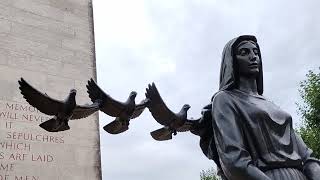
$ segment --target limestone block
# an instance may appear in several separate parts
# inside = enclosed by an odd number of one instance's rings
[[[19,37],[30,40],[30,41],[39,42],[45,44],[50,44],[56,46],[61,47],[62,43],[62,37],[52,32],[35,27],[18,23],[12,22],[12,28],[11,33],[18,37]]]
[[[66,1],[79,4],[79,5],[84,6],[91,6],[91,4],[92,0],[66,0]],[[55,0],[50,0],[53,1]]]
[[[86,128],[88,130],[93,131],[97,131],[97,130],[99,127],[99,123],[97,119],[98,117],[98,112],[96,112],[96,113],[87,118],[82,119],[78,120],[75,120],[70,122],[70,126],[74,127],[72,128],[81,129]]]
[[[0,33],[9,33],[11,29],[11,22],[5,19],[0,19]]]
[[[40,16],[43,16],[51,18],[56,20],[60,20],[63,19],[64,16],[63,11],[62,11],[59,9],[48,5],[29,0],[14,0],[13,6],[20,9],[31,12]]]
[[[62,47],[65,48],[71,49],[73,50],[87,52],[91,50],[91,43],[88,41],[86,41],[78,39],[63,39],[62,42]]]
[[[10,56],[8,58],[8,65],[12,67],[21,68],[21,67],[26,70],[43,72],[51,75],[58,75],[63,65],[60,61],[49,59],[39,57],[35,57],[30,55],[25,54],[21,54],[17,52],[10,52]]]
[[[101,171],[100,167],[90,167],[84,166],[80,168],[79,168],[76,166],[68,166],[70,167],[65,167],[65,169],[62,169],[58,171],[60,174],[59,180],[87,180],[92,178],[93,179],[99,179],[99,178],[101,175]],[[76,170],[77,174],[71,172],[75,172]]]
[[[2,2],[4,1],[2,0],[0,2],[0,18],[7,19],[10,17],[11,12],[13,8],[12,8],[9,6],[8,6],[6,2]],[[10,0],[7,1],[11,2]]]
[[[65,97],[69,94],[70,90],[70,89],[74,88],[74,80],[72,79],[59,76],[51,75],[47,75],[46,85],[46,89],[49,90],[51,90],[50,89],[60,93],[60,92],[66,95],[65,96]],[[60,72],[61,74],[61,71]]]
[[[89,4],[87,0],[81,1],[83,0],[33,0],[34,2],[46,5],[65,11],[73,13],[82,17],[88,16],[88,12],[87,12],[89,8],[88,4]]]
[[[8,63],[9,55],[9,50],[4,49],[0,49],[0,65],[6,65]]]
[[[76,60],[80,62],[80,63],[89,65],[91,67],[95,67],[96,63],[95,65],[95,61],[93,61],[95,57],[94,58],[94,54],[90,53],[88,53],[80,51],[75,51],[75,59],[78,59]],[[93,47],[91,47],[91,48],[93,52]]]
[[[86,79],[90,79],[92,76],[92,72],[96,72],[94,71],[96,70],[91,67],[82,67],[77,65],[65,63],[63,65],[62,71],[60,71],[66,75],[66,77],[72,77],[77,80]]]
[[[0,34],[1,41],[0,42],[0,47],[2,47],[4,49],[15,51],[17,51],[21,53],[26,54],[42,57],[45,57],[47,53],[46,51],[48,48],[48,46],[49,45],[38,42],[36,42],[18,37],[12,34]]]
[[[101,180],[100,144],[98,112],[86,118],[69,122],[71,129],[67,131],[52,133],[40,128],[39,124],[53,117],[44,114],[28,104],[21,94],[19,89],[18,80],[22,77],[30,83],[33,87],[55,99],[62,100],[66,98],[71,88],[76,88],[78,91],[76,99],[79,104],[90,103],[85,86],[87,80],[96,75],[92,20],[90,0],[0,0],[0,120],[0,173],[2,179],[4,174],[10,180],[73,180]]]
[[[46,56],[47,57],[51,59],[62,61],[62,62],[66,60],[72,59],[75,54],[75,52],[73,50],[65,49],[61,47],[53,46],[48,46]]]
[[[48,17],[41,16],[34,14],[31,12],[25,11],[21,9],[13,8],[10,19],[14,22],[15,22],[31,26],[51,32],[55,33],[63,37],[74,37],[74,28],[70,25],[58,20],[54,20]]]
[[[77,15],[70,12],[64,12],[63,15],[63,21],[67,23],[73,24],[75,26],[79,26],[84,28],[89,26],[89,22],[90,22],[89,16],[85,17],[83,17],[77,16]]]
[[[92,35],[90,29],[87,29],[76,27],[74,29],[75,34],[75,38],[78,39],[80,39],[90,43],[92,43],[93,39],[92,40]]]

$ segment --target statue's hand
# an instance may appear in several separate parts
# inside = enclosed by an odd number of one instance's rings
[[[304,170],[304,174],[309,178],[307,179],[314,180],[318,180],[320,176],[320,164],[317,162],[310,162],[306,164],[305,164],[304,168],[303,168]]]

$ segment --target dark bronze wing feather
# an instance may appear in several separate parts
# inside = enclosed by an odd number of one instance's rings
[[[165,127],[158,129],[150,133],[152,137],[156,140],[161,141],[169,140],[172,139],[172,134],[175,134],[174,130],[169,127]],[[195,129],[197,125],[198,124],[200,119],[195,120],[191,119],[190,121],[189,119],[185,121],[184,125],[180,126],[181,127],[176,128],[176,131],[181,132],[192,131],[194,127]]]
[[[72,120],[79,119],[87,117],[99,110],[99,105],[101,105],[97,102],[94,103],[90,105],[77,105],[73,112],[73,114],[71,118],[69,119]]]
[[[20,86],[19,88],[21,91],[21,93],[28,103],[36,108],[41,112],[48,115],[56,115],[56,114],[63,105],[63,102],[52,98],[47,95],[40,92],[33,87],[29,84],[22,78],[18,81],[18,82]]]
[[[193,129],[196,125],[198,123],[199,119],[195,120],[186,120],[184,124],[180,127],[179,126],[176,130],[179,132],[184,132],[193,130]]]
[[[150,101],[148,105],[148,108],[155,120],[159,123],[165,126],[169,126],[171,122],[177,119],[177,115],[170,110],[166,105],[162,99],[154,83],[153,82],[151,86],[149,83],[147,90],[146,88],[146,97],[151,100]]]
[[[146,107],[146,104],[150,101],[147,99],[142,100],[139,104],[137,104],[133,113],[131,116],[131,119],[138,118],[136,117],[140,116]]]
[[[101,104],[100,110],[109,115],[109,116],[118,117],[122,111],[123,111],[126,109],[126,105],[125,104],[114,99],[103,91],[94,81],[95,80],[91,79],[88,82],[87,87],[87,91],[92,102],[94,102],[99,99],[102,101],[102,106]]]
[[[151,132],[150,134],[153,138],[154,139],[158,141],[164,141],[172,139],[172,133],[173,135],[172,129],[171,131],[168,127],[165,127],[161,128]]]

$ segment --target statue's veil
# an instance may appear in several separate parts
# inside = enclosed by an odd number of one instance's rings
[[[259,74],[256,79],[257,85],[258,94],[261,95],[263,94],[263,76],[261,56],[260,49],[255,36],[249,35],[244,35],[233,39],[228,42],[225,46],[222,54],[222,58],[220,72],[220,78],[219,91],[226,90],[231,90],[237,87],[239,78],[235,50],[239,43],[243,41],[250,41],[254,43],[257,47],[259,51],[260,62],[259,67]],[[211,124],[213,120],[211,115],[212,105],[210,104],[203,108],[202,113],[202,117],[201,122],[207,130],[201,137],[200,142],[200,146],[203,152],[208,158],[214,160],[218,168],[222,168],[219,161],[219,158],[215,144],[214,136],[212,128],[212,124]],[[212,101],[217,93],[215,93],[211,99]]]
[[[233,39],[228,42],[225,46],[223,51],[221,64],[220,73],[220,78],[219,91],[224,90],[230,90],[237,87],[238,80],[239,78],[237,64],[235,52],[235,50],[239,43],[243,41],[249,41],[254,42],[257,47],[259,51],[260,64],[259,65],[259,74],[256,79],[257,85],[258,94],[261,95],[263,94],[263,76],[262,65],[260,49],[255,36],[249,35],[243,35]]]

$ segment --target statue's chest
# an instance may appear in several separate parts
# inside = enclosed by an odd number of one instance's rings
[[[267,100],[253,97],[248,97],[247,99],[243,100],[240,101],[241,105],[241,113],[244,118],[249,120],[250,122],[249,123],[253,125],[254,124],[258,125],[267,126],[273,129],[279,129],[281,132],[280,128],[289,125],[291,125],[292,121],[292,119],[290,115],[284,111],[278,106],[271,102]]]

